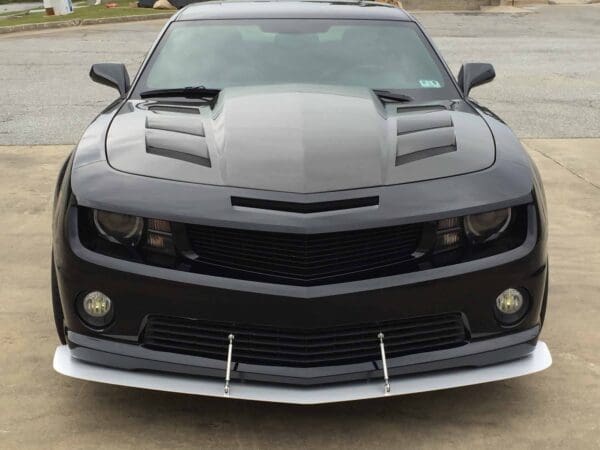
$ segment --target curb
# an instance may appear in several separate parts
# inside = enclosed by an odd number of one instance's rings
[[[111,17],[91,19],[77,19],[53,22],[20,25],[0,27],[0,35],[4,34],[28,31],[46,30],[51,29],[71,27],[106,24],[112,23],[133,22],[151,20],[167,19],[171,17],[174,12],[169,12],[167,13],[162,13],[138,15],[115,17]]]

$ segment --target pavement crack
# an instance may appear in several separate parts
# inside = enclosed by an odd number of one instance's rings
[[[552,161],[561,167],[565,169],[586,183],[599,190],[600,190],[600,186],[596,184],[582,175],[567,166],[559,161],[548,154],[538,149],[529,146],[529,150],[530,149],[540,154],[546,158]]]

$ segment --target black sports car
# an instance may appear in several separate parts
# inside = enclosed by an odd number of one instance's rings
[[[494,114],[468,97],[471,89],[495,78],[490,64],[464,64],[456,80],[419,24],[408,13],[390,6],[365,2],[221,2],[191,5],[176,13],[165,27],[132,83],[123,64],[95,64],[90,71],[93,80],[117,88],[120,96],[94,120],[63,167],[57,183],[53,223],[52,292],[57,331],[62,344],[55,353],[54,368],[65,375],[109,383],[182,392],[284,402],[313,403],[357,399],[452,387],[507,378],[541,370],[552,364],[548,349],[538,338],[544,319],[548,290],[546,206],[539,173],[510,128]]]

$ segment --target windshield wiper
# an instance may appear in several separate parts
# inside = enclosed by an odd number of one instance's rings
[[[388,100],[394,102],[410,102],[414,100],[412,97],[405,94],[397,93],[389,90],[373,89],[373,91],[378,98],[382,100]]]
[[[201,86],[194,86],[192,87],[165,89],[161,89],[145,91],[140,93],[140,98],[163,97],[174,97],[197,98],[210,98],[215,97],[220,93],[220,89],[212,89]]]

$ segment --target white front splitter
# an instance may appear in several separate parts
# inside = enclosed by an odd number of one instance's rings
[[[391,392],[385,394],[383,380],[334,384],[315,387],[298,387],[286,385],[232,381],[229,396],[224,395],[224,382],[217,379],[161,373],[121,370],[89,364],[73,358],[67,345],[57,347],[54,357],[53,366],[56,371],[64,375],[85,380],[123,386],[188,394],[282,403],[303,404],[319,404],[393,396],[439,390],[509,379],[541,371],[552,365],[552,357],[545,343],[540,341],[533,352],[524,358],[495,365],[476,368],[465,368],[390,378]]]

